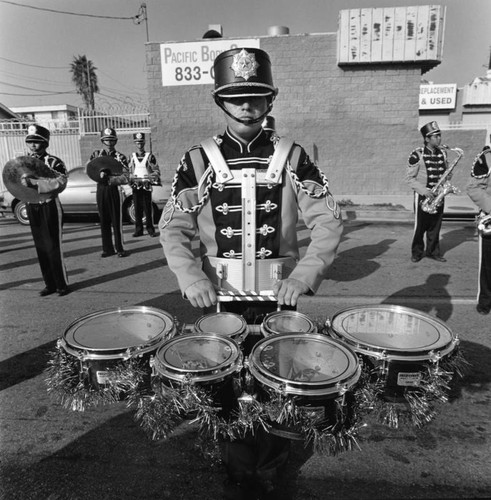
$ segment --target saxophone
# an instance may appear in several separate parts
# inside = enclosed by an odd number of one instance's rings
[[[480,212],[480,213],[476,218],[477,230],[480,235],[489,236],[491,235],[491,214],[487,214],[484,212]]]
[[[425,198],[421,203],[422,210],[430,214],[435,214],[438,208],[443,202],[445,196],[451,193],[456,194],[460,193],[459,189],[451,184],[447,179],[457,164],[463,156],[463,150],[459,148],[450,148],[443,144],[440,148],[455,152],[457,156],[449,168],[444,173],[436,185],[431,190],[432,197]]]

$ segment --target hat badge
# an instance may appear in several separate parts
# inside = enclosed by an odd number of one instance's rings
[[[234,71],[235,77],[239,77],[243,78],[247,81],[251,76],[258,76],[256,71],[259,66],[257,62],[254,54],[249,53],[243,48],[240,53],[234,55],[233,62],[230,68]]]
[[[136,135],[136,139],[142,139],[142,133],[137,133]]]
[[[110,135],[112,134],[112,130],[110,128],[106,128],[104,131],[105,136],[106,135]]]
[[[30,135],[35,134],[37,133],[37,129],[36,126],[32,125],[28,127],[28,134]]]

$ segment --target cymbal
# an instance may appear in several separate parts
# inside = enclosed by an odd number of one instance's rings
[[[38,193],[36,188],[24,186],[20,181],[21,177],[25,174],[34,178],[55,178],[56,174],[52,169],[47,166],[44,162],[37,158],[29,156],[22,156],[9,160],[5,165],[2,174],[3,182],[5,186],[12,195],[23,202],[32,203],[38,203],[43,202],[54,196],[50,193]]]
[[[123,173],[123,165],[118,161],[114,158],[110,156],[101,156],[92,160],[88,163],[86,168],[87,174],[90,178],[96,182],[100,182],[100,174],[101,170],[109,170],[111,173],[111,175],[119,175]]]

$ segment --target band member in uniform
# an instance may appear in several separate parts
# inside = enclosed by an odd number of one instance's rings
[[[411,260],[416,263],[426,256],[439,262],[447,261],[442,257],[440,247],[440,232],[443,218],[444,202],[439,206],[434,214],[427,213],[421,207],[421,202],[426,198],[433,199],[432,189],[438,182],[448,167],[445,151],[440,147],[441,141],[441,132],[436,121],[433,121],[424,125],[420,131],[424,139],[424,147],[415,149],[409,156],[406,172],[406,182],[414,190],[414,199],[415,221],[413,237],[411,248]],[[420,169],[427,175],[424,183],[417,179]],[[426,234],[426,251],[424,239]]]
[[[61,159],[46,152],[49,145],[50,131],[40,125],[31,125],[28,129],[28,134],[25,140],[30,151],[29,155],[42,161],[56,174],[53,178],[39,178],[24,174],[21,178],[21,183],[25,186],[36,190],[40,193],[53,193],[47,201],[38,203],[27,203],[26,207],[32,234],[45,284],[45,288],[40,292],[40,296],[46,296],[57,292],[61,296],[68,294],[69,290],[62,249],[62,221],[63,213],[61,204],[57,195],[66,187],[68,174],[65,165]]]
[[[110,170],[102,170],[100,173],[100,179],[97,184],[97,193],[96,195],[100,221],[103,251],[101,255],[102,259],[116,254],[120,257],[124,257],[128,255],[123,246],[122,209],[122,195],[120,186],[124,184],[128,184],[129,171],[126,157],[115,149],[118,139],[115,129],[107,128],[101,132],[101,142],[105,145],[103,149],[94,151],[91,155],[89,161],[99,157],[108,156],[115,158],[123,166],[123,173],[120,175],[111,175]],[[114,243],[113,245],[112,230],[114,234]]]
[[[481,212],[478,217],[479,225],[479,275],[477,301],[476,309],[479,314],[488,315],[491,309],[491,179],[490,175],[491,157],[491,147],[485,146],[481,154],[476,157],[471,170],[471,175],[466,188],[467,193],[472,200],[479,208]]]
[[[145,133],[138,132],[133,135],[134,142],[138,148],[138,152],[133,152],[130,159],[129,169],[130,173],[130,183],[132,187],[135,216],[135,231],[132,237],[138,237],[143,235],[143,214],[145,214],[146,220],[146,228],[150,237],[155,237],[156,235],[153,223],[152,194],[152,185],[160,185],[160,170],[155,156],[150,152],[145,152]]]
[[[163,248],[170,269],[175,273],[183,295],[194,307],[209,308],[217,303],[217,291],[224,288],[231,275],[237,273],[244,292],[257,291],[255,279],[273,277],[269,285],[275,294],[277,302],[221,302],[224,310],[242,314],[248,323],[255,323],[257,318],[275,309],[278,302],[285,309],[295,307],[300,294],[315,294],[334,258],[342,233],[342,224],[337,204],[329,191],[327,179],[314,164],[301,146],[281,139],[275,134],[262,128],[262,122],[271,110],[278,91],[273,84],[270,59],[266,52],[255,48],[236,48],[221,53],[214,62],[215,86],[213,94],[216,103],[223,111],[227,127],[223,133],[189,149],[181,160],[174,178],[171,195],[159,223]],[[249,488],[258,488],[261,495],[274,492],[278,472],[288,459],[290,441],[259,428],[255,433],[241,440],[223,443],[222,458],[226,466],[231,488],[239,488],[236,492],[225,490],[229,498],[247,498]],[[299,208],[307,225],[311,230],[311,241],[303,258],[299,258],[296,228]],[[199,232],[201,257],[194,257],[191,242]],[[251,345],[243,349],[247,355]]]

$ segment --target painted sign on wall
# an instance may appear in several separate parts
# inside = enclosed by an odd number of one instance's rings
[[[213,39],[208,39],[195,42],[173,43],[160,44],[162,75],[162,82],[163,86],[173,86],[207,84],[214,84],[213,65],[214,60],[218,54],[229,49],[239,47],[243,47],[260,48],[260,43],[259,39],[237,39],[233,40]]]
[[[438,109],[454,109],[456,105],[457,84],[439,84],[437,85],[430,84],[420,85],[419,104],[419,110]]]
[[[338,31],[338,64],[356,64],[425,61],[440,62],[442,57],[445,11],[445,7],[434,5],[385,8],[352,9],[340,11]]]

